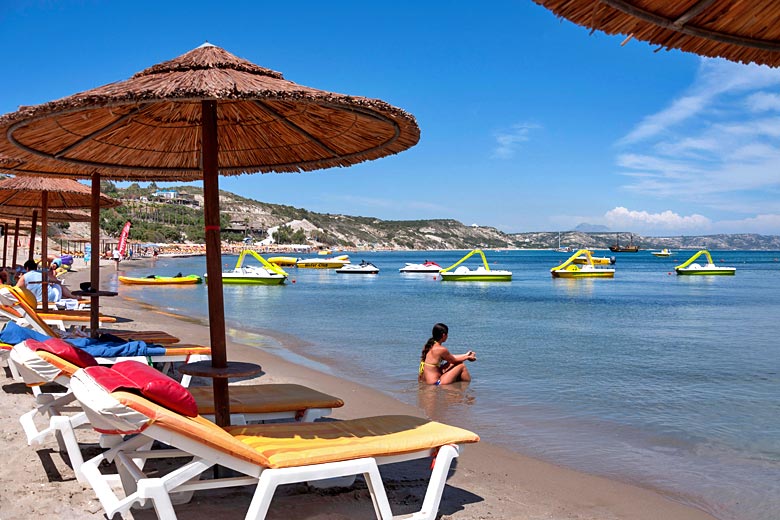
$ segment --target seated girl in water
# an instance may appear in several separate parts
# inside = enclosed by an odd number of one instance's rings
[[[466,361],[476,361],[476,355],[474,351],[470,351],[465,354],[457,355],[452,355],[443,344],[448,338],[448,327],[442,323],[437,323],[433,328],[431,337],[427,342],[422,351],[419,372],[419,381],[433,385],[445,385],[460,381],[470,381],[471,377],[464,363]]]

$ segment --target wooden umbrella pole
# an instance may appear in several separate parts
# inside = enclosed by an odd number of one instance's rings
[[[221,258],[220,216],[219,207],[217,104],[214,100],[202,101],[202,155],[205,235],[207,268],[210,334],[212,358],[212,368],[226,368],[227,364]],[[214,378],[215,422],[221,426],[229,425],[230,421],[227,378]]]
[[[100,235],[99,231],[100,215],[100,173],[94,172],[91,179],[91,198],[90,239],[92,248],[90,262],[90,284],[93,291],[90,301],[90,335],[94,338],[98,337],[99,331],[99,297],[98,293],[100,274],[99,276],[100,258],[99,252],[100,244]]]
[[[33,211],[31,229],[29,243],[28,256],[28,260],[34,260],[34,245],[37,229],[37,225],[38,213],[37,209]]]
[[[7,241],[8,235],[8,224],[3,224],[3,267],[8,267],[7,260],[7,251],[8,245]]]
[[[44,190],[41,194],[42,217],[41,222],[42,232],[41,267],[42,275],[41,298],[43,311],[48,313],[48,275],[49,271],[48,254],[48,192]]]
[[[20,219],[16,217],[15,221],[14,242],[13,248],[12,259],[12,266],[15,270],[17,264],[17,260],[19,239],[19,235]]]

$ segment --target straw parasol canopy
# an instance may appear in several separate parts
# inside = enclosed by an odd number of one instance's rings
[[[22,176],[17,176],[0,181],[0,213],[4,213],[16,211],[23,212],[42,208],[42,200],[45,193],[47,200],[48,209],[77,209],[90,208],[92,199],[91,189],[82,183],[69,179],[56,179],[44,177]],[[117,206],[121,204],[118,200],[101,194],[100,201],[100,206],[105,208]]]
[[[18,176],[0,181],[0,213],[17,216],[32,215],[31,235],[34,234],[38,210],[41,210],[41,220],[42,236],[41,255],[43,263],[43,294],[46,295],[47,275],[47,261],[48,255],[47,246],[49,209],[63,210],[92,207],[93,201],[92,189],[72,179],[59,179],[43,177]],[[98,201],[100,207],[117,207],[121,202],[101,194]],[[48,299],[44,296],[42,300],[44,311],[48,306]],[[30,246],[30,256],[34,247]]]
[[[0,164],[6,171],[22,173],[41,169],[30,165],[38,158],[55,159],[59,162],[46,168],[61,175],[88,177],[96,168],[104,177],[128,180],[197,180],[203,177],[201,149],[203,118],[201,104],[203,100],[217,100],[216,122],[219,132],[218,172],[224,175],[258,172],[296,172],[351,165],[401,152],[419,141],[419,128],[411,115],[380,100],[336,94],[299,85],[284,79],[281,74],[237,57],[218,47],[206,44],[172,60],[150,67],[128,79],[34,107],[26,107],[0,118],[0,129],[6,129],[0,140],[0,152],[15,160]]]
[[[774,0],[684,0],[672,2],[661,0],[533,0],[538,4],[544,6],[558,16],[594,30],[599,30],[611,35],[621,34],[657,45],[667,49],[677,49],[710,57],[719,57],[738,62],[762,64],[774,67],[780,66],[780,3]]]
[[[159,181],[203,179],[210,332],[213,374],[221,376],[214,379],[215,413],[219,425],[229,424],[226,344],[222,287],[218,176],[258,172],[297,172],[350,165],[395,154],[414,146],[419,140],[419,128],[413,116],[382,101],[322,91],[285,80],[280,73],[243,60],[218,47],[205,44],[179,57],[148,68],[130,78],[37,106],[21,108],[16,112],[0,117],[0,152],[11,160],[0,168],[11,173],[27,173],[92,178],[93,191],[101,176],[120,180]],[[98,275],[96,265],[92,266],[93,285]]]

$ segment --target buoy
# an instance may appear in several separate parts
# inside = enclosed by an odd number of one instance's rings
[[[671,272],[666,273],[669,275],[670,275],[673,273]]]
[[[293,284],[297,283],[296,282],[296,280],[294,279],[290,282]]]
[[[433,278],[433,280],[436,280],[437,278],[438,277],[434,275]]]

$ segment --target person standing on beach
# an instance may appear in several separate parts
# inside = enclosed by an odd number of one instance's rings
[[[471,381],[471,377],[464,361],[476,361],[476,355],[475,351],[469,351],[465,354],[453,355],[443,344],[448,338],[448,327],[442,323],[438,323],[433,326],[432,334],[422,350],[419,371],[419,381],[431,385],[445,385],[460,381],[466,382]]]
[[[118,268],[120,260],[120,254],[119,250],[115,248],[112,252],[112,257],[114,261],[115,265],[115,268],[118,272]]]

